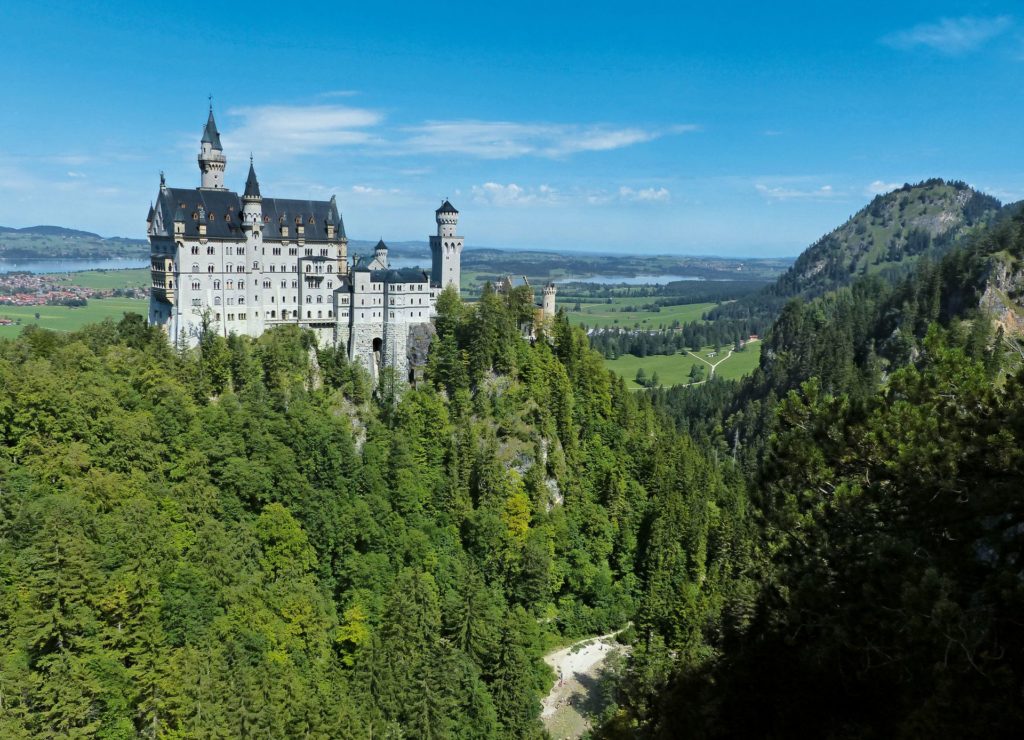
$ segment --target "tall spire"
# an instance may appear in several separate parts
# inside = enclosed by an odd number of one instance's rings
[[[252,155],[250,155],[250,166],[244,192],[243,197],[248,198],[261,198],[261,195],[257,178],[254,168],[253,159]]]
[[[219,133],[216,126],[211,102],[209,110],[208,120],[205,126],[201,143],[205,143],[210,144],[211,148],[218,151],[222,151],[223,149],[220,139]]]

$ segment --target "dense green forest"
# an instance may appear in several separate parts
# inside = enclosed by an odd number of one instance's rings
[[[666,646],[699,650],[700,624],[715,622],[723,595],[730,593],[745,504],[742,480],[656,416],[648,400],[628,392],[587,345],[586,335],[560,320],[533,346],[517,330],[519,317],[532,314],[522,294],[504,300],[489,291],[470,309],[451,292],[442,298],[427,385],[400,393],[386,378],[376,394],[340,351],[316,349],[299,330],[274,330],[255,340],[206,334],[199,349],[178,354],[137,315],[63,335],[29,328],[17,340],[0,342],[0,432],[3,436],[3,492],[0,501],[0,734],[4,737],[76,736],[123,737],[540,737],[539,697],[554,680],[538,658],[552,643],[625,625],[629,619],[664,633]]]

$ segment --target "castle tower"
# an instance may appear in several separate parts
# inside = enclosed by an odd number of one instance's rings
[[[542,308],[542,312],[545,319],[554,317],[556,312],[556,296],[557,288],[554,282],[549,282],[543,289]]]
[[[211,104],[208,118],[201,141],[201,149],[197,159],[201,173],[201,188],[214,189],[224,189],[224,174],[226,166],[226,159],[215,122]]]
[[[389,268],[388,246],[381,239],[376,245],[374,249],[374,254],[372,260],[365,266],[370,270],[385,270]]]
[[[431,285],[442,289],[452,284],[459,293],[461,276],[461,255],[464,241],[463,237],[455,235],[458,221],[458,212],[449,201],[445,200],[435,213],[438,235],[429,237],[432,256]]]
[[[256,229],[257,236],[262,222],[262,199],[259,186],[252,159],[250,157],[250,167],[243,196],[243,230],[249,231]]]

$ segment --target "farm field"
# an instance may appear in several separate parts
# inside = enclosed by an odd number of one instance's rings
[[[718,304],[714,303],[698,303],[659,307],[661,311],[624,311],[626,307],[653,303],[654,298],[634,297],[611,298],[612,303],[581,303],[581,311],[567,310],[567,316],[571,324],[592,327],[647,328],[656,329],[661,326],[668,327],[677,321],[681,323],[701,320],[704,313]],[[571,299],[567,299],[563,305],[568,309],[572,307]]]
[[[690,353],[670,355],[651,355],[642,358],[631,355],[624,355],[612,360],[605,361],[607,367],[623,377],[628,388],[635,390],[642,388],[634,380],[638,369],[642,368],[649,379],[655,371],[659,377],[659,384],[665,387],[689,383],[689,374],[693,366],[699,364],[705,367],[705,379],[710,367]],[[747,345],[746,349],[723,360],[729,349],[724,350],[710,362],[722,360],[715,370],[715,376],[730,379],[737,379],[753,372],[759,363],[761,345],[759,341]],[[706,358],[707,354],[713,348],[705,347],[699,354]]]
[[[56,331],[74,331],[87,324],[100,322],[106,318],[111,318],[117,321],[127,312],[135,312],[145,317],[148,313],[148,300],[141,299],[115,298],[91,299],[86,307],[47,306],[0,306],[0,318],[21,319],[21,324],[0,326],[0,337],[16,337],[26,326],[33,325]],[[36,320],[35,315],[38,311],[40,318]]]
[[[67,278],[59,280],[59,282],[100,290],[123,288],[147,288],[151,283],[150,270],[142,267],[141,269],[108,270],[99,270],[68,273]]]

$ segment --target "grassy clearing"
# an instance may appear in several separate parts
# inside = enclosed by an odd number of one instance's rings
[[[148,300],[140,299],[110,298],[90,301],[86,307],[45,306],[0,306],[0,318],[21,319],[21,325],[0,326],[0,337],[16,337],[27,325],[35,325],[56,331],[74,331],[87,324],[100,322],[106,318],[121,319],[125,312],[139,313],[144,316],[148,316]],[[38,320],[34,317],[37,312],[41,315]]]
[[[648,329],[667,328],[677,321],[681,323],[701,320],[704,313],[718,304],[712,303],[698,303],[660,307],[660,311],[624,311],[627,307],[651,304],[656,299],[652,298],[625,297],[612,299],[612,303],[582,303],[580,312],[569,310],[567,314],[570,323],[574,325],[584,324],[590,327],[647,328]],[[574,305],[567,302],[564,304],[568,310]]]
[[[66,278],[62,277],[57,282],[100,290],[123,288],[144,288],[149,286],[151,281],[150,272],[146,267],[139,269],[109,270],[86,271],[69,273]]]
[[[634,390],[641,389],[634,379],[638,369],[642,368],[649,379],[657,371],[660,384],[665,387],[690,383],[689,374],[693,366],[699,364],[705,367],[705,379],[710,367],[689,353],[670,355],[652,355],[642,358],[631,355],[625,355],[613,360],[606,360],[606,366],[624,378],[628,387]],[[742,351],[731,355],[726,359],[722,359],[728,353],[727,349],[714,358],[707,358],[707,354],[714,348],[708,347],[701,350],[700,355],[711,362],[722,360],[715,369],[716,376],[731,379],[737,379],[753,372],[759,361],[761,346],[759,342],[755,342]]]

